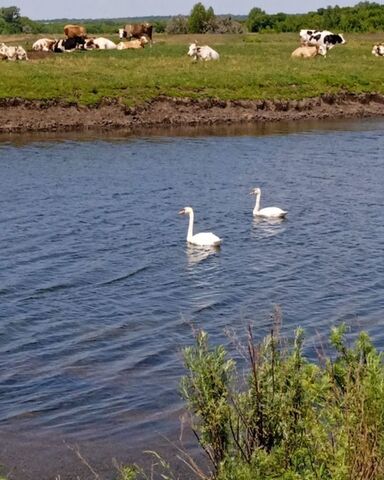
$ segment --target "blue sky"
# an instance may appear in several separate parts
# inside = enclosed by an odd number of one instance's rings
[[[10,0],[6,2],[0,0],[0,6],[17,5],[21,10],[21,14],[34,19],[69,18],[105,18],[162,15],[188,14],[193,6],[198,0],[110,0],[67,0],[63,1],[57,0]],[[202,3],[207,7],[212,6],[216,14],[230,13],[235,14],[248,14],[251,9],[256,6],[265,10],[269,13],[283,12],[290,13],[302,13],[330,5],[353,6],[359,0],[351,1],[342,0],[335,2],[328,0],[291,0],[287,1],[279,0],[236,0],[203,0]],[[382,0],[377,3],[384,3]]]

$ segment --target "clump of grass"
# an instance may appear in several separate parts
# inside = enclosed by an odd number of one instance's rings
[[[258,344],[254,341],[252,329],[248,330],[247,348],[248,365],[243,382],[239,382],[235,361],[229,357],[223,346],[210,349],[207,332],[197,331],[195,345],[184,350],[185,365],[188,372],[181,382],[181,391],[191,413],[192,427],[212,466],[208,476],[219,480],[296,479],[314,479],[363,480],[384,478],[384,376],[383,355],[376,350],[366,333],[361,333],[352,347],[347,344],[345,325],[333,328],[330,337],[331,354],[323,357],[317,362],[310,362],[303,354],[304,331],[298,328],[292,341],[284,340],[280,334],[278,319],[268,336]]]

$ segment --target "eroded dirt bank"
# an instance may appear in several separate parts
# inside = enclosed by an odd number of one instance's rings
[[[18,98],[8,99],[0,99],[0,133],[59,131],[70,131],[128,129],[132,130],[165,126],[217,125],[250,122],[308,119],[345,118],[360,118],[384,115],[384,95],[374,93],[364,94],[329,94],[297,101],[263,100],[254,101],[244,100],[235,100],[225,101],[217,99],[198,100],[187,98],[179,98],[159,97],[135,107],[127,107],[121,101],[105,99],[97,106],[88,107],[59,101],[30,101]]]

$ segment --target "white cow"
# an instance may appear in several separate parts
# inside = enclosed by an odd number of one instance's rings
[[[38,40],[32,45],[32,49],[36,51],[49,51],[51,50],[53,45],[57,42],[57,39],[56,39],[43,38]]]
[[[292,52],[291,57],[296,58],[309,58],[317,56],[315,55],[320,55],[325,56],[327,51],[325,47],[323,46],[318,47],[314,46],[306,46],[304,45],[297,48],[297,49]]]
[[[94,40],[94,44],[95,44],[97,48],[102,49],[110,50],[111,49],[116,49],[116,44],[111,40],[103,37],[99,37],[95,39]]]
[[[87,40],[85,46],[86,49],[90,49],[94,48],[102,50],[106,49],[104,50],[116,49],[117,45],[112,41],[106,38],[102,37],[97,37],[99,38],[92,38]]]
[[[12,60],[10,61],[23,60],[28,60],[28,57],[26,52],[24,48],[20,46],[8,46],[1,42],[0,47],[0,57],[3,59]]]
[[[192,57],[195,62],[199,59],[206,61],[213,60],[218,60],[220,57],[219,53],[214,50],[210,47],[206,45],[204,46],[198,46],[196,42],[190,44],[189,49],[187,55]]]
[[[372,54],[376,56],[384,56],[384,45],[380,44],[375,44],[372,48]]]

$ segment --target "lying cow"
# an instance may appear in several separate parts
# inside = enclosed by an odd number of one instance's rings
[[[117,46],[116,48],[119,50],[130,49],[137,49],[144,48],[144,41],[143,43],[142,39],[136,39],[128,42],[120,42]]]
[[[371,53],[376,56],[384,56],[384,45],[380,44],[375,44],[372,49],[372,51]]]
[[[6,60],[14,61],[19,60],[28,60],[28,57],[26,52],[24,48],[20,46],[8,46],[1,42],[0,47],[0,58]]]
[[[139,39],[144,36],[148,38],[151,45],[152,43],[152,38],[153,26],[148,23],[139,23],[137,24],[128,24],[123,28],[119,28],[119,38],[122,39],[126,38],[128,40],[135,38]]]
[[[213,60],[218,60],[220,57],[219,53],[214,50],[210,47],[206,45],[204,46],[198,46],[196,42],[195,42],[191,44],[190,43],[189,49],[187,55],[192,57],[194,61],[197,61],[198,59],[206,61]]]
[[[80,37],[73,37],[71,38],[63,39],[56,41],[52,48],[51,48],[53,52],[58,53],[65,52],[69,52],[73,51],[77,49],[85,49],[85,44],[86,42],[84,38]]]
[[[346,42],[342,34],[334,34],[328,31],[323,31],[319,32],[316,32],[309,37],[308,45],[315,46],[324,46],[328,50],[329,50],[338,44],[345,44]]]
[[[69,24],[64,26],[64,34],[65,34],[67,38],[81,37],[84,38],[87,36],[85,27],[81,25],[75,25]]]
[[[57,39],[56,39],[43,38],[38,40],[32,45],[32,49],[36,51],[48,51],[52,50],[53,45],[57,42]]]
[[[88,49],[96,49],[105,50],[116,49],[117,45],[112,41],[106,38],[100,37],[96,38],[92,38],[87,40],[85,44],[85,48]]]
[[[315,46],[305,46],[303,45],[294,50],[291,55],[292,58],[310,58],[314,57],[318,55],[326,56],[326,48],[322,46],[319,47]]]

